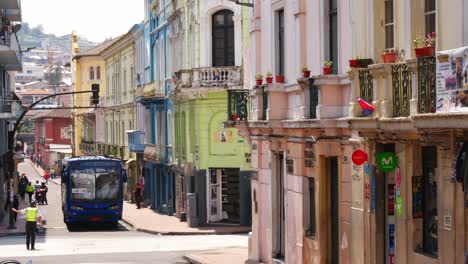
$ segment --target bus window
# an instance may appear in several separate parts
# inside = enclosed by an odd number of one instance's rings
[[[114,200],[118,198],[119,185],[118,182],[119,178],[118,173],[114,168],[108,167],[102,168],[96,168],[96,200]]]

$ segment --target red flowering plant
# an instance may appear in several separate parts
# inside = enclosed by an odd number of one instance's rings
[[[414,43],[414,47],[416,48],[429,47],[433,47],[435,44],[435,39],[437,35],[436,32],[431,32],[433,33],[429,33],[424,37],[425,36],[420,36],[416,37],[413,41]]]

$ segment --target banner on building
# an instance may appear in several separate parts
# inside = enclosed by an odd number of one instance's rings
[[[436,62],[437,66],[436,87],[436,112],[457,112],[468,111],[468,47],[457,48],[457,49],[441,51],[437,53],[437,58]]]

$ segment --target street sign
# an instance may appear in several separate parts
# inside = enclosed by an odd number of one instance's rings
[[[395,170],[395,169],[398,165],[398,158],[395,153],[387,152],[383,153],[378,154],[376,158],[378,167],[380,168],[382,172],[391,172]]]
[[[360,165],[364,164],[367,160],[367,153],[362,150],[358,149],[359,150],[355,150],[352,154],[352,160],[355,165]]]

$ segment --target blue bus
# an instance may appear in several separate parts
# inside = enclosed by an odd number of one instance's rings
[[[121,160],[117,159],[100,156],[84,156],[67,158],[62,161],[61,186],[62,208],[64,222],[68,225],[75,223],[97,222],[108,223],[116,225],[118,221],[122,219],[123,197],[123,183],[126,182],[126,173],[122,166]]]

